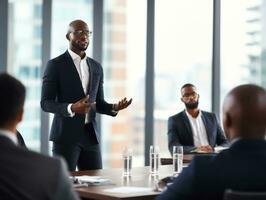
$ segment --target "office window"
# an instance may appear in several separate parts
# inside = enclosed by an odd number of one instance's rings
[[[196,1],[192,0],[183,1],[181,0],[167,0],[161,1],[157,0],[155,3],[155,99],[154,122],[154,132],[155,144],[159,145],[163,157],[170,157],[167,142],[167,121],[168,117],[184,110],[184,106],[180,99],[181,98],[180,89],[185,83],[191,83],[197,86],[200,95],[199,106],[201,109],[209,111],[211,108],[211,77],[212,45],[213,1],[209,0]]]
[[[26,87],[27,93],[24,109],[24,118],[18,127],[18,129],[23,136],[27,146],[35,151],[39,151],[40,147],[40,99],[41,77],[40,71],[41,65],[41,28],[36,35],[36,27],[41,27],[42,23],[41,15],[42,0],[9,0],[9,14],[8,18],[9,22],[8,39],[8,72],[23,82]]]
[[[266,0],[243,1],[239,0],[229,1],[231,0],[223,0],[221,3],[221,81],[221,107],[225,96],[232,88],[238,85],[248,83],[254,83],[266,87],[266,10]]]
[[[104,167],[122,167],[122,149],[126,146],[133,148],[133,166],[144,166],[144,111],[145,65],[146,61],[145,57],[146,53],[146,18],[147,10],[146,1],[140,0],[105,0],[104,3],[103,51],[103,61],[102,63],[104,71],[104,88],[106,101],[114,103],[124,97],[133,98],[133,103],[125,110],[120,111],[115,118],[106,115],[102,115],[102,123],[101,127],[102,139],[102,145],[103,161]]]
[[[68,41],[65,36],[67,32],[69,23],[74,20],[79,19],[80,19],[84,21],[88,24],[90,30],[92,30],[93,26],[93,0],[55,0],[53,1],[52,2],[52,32],[51,57],[53,58],[63,53],[67,50],[68,46]],[[90,44],[86,52],[89,56],[93,55],[92,54],[92,48],[93,44],[91,38],[90,43]]]

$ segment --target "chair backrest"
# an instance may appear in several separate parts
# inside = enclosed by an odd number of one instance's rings
[[[229,189],[225,191],[224,196],[224,200],[266,200],[266,192],[250,192],[244,191],[246,192],[242,191],[234,191],[230,189]]]

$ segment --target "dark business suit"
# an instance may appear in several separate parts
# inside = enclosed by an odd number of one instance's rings
[[[79,148],[81,146],[85,148],[91,148],[91,154],[84,158],[84,162],[90,160],[89,166],[80,167],[84,169],[97,169],[102,168],[101,153],[100,154],[99,142],[100,136],[97,130],[96,119],[95,121],[96,112],[113,116],[117,115],[112,110],[112,104],[108,104],[104,99],[103,84],[103,70],[100,64],[91,58],[87,58],[87,64],[89,67],[89,82],[87,90],[89,95],[90,102],[96,102],[96,108],[91,109],[88,118],[89,123],[85,125],[85,114],[76,114],[71,118],[67,110],[67,106],[71,103],[74,103],[86,96],[82,87],[80,78],[70,54],[66,51],[65,53],[49,61],[45,70],[43,78],[41,105],[42,109],[46,112],[54,113],[55,114],[51,128],[50,139],[54,144],[58,144],[55,149],[54,150],[55,154],[65,154],[64,156],[68,164],[70,170],[75,170],[75,164],[77,158],[75,152],[75,148]],[[60,146],[58,147],[58,145],[63,145],[63,147],[68,146],[73,149],[68,152],[65,148],[61,153]]]
[[[195,157],[190,166],[183,170],[183,171],[175,180],[173,184],[169,186],[167,190],[158,197],[157,200],[172,200],[176,199],[181,200],[185,199],[194,200],[206,199],[215,200],[222,200],[225,189],[230,189],[240,191],[266,192],[266,175],[265,171],[266,167],[266,140],[253,139],[247,140],[242,139],[242,140],[237,141],[227,150],[225,150],[216,156],[203,156]]]
[[[172,153],[172,150],[173,146],[179,145],[183,146],[184,150],[184,153],[188,153],[195,148],[193,138],[193,134],[191,126],[187,115],[185,111],[183,111],[173,116],[169,117],[168,122],[168,145],[170,153]],[[207,134],[208,141],[210,146],[214,147],[217,145],[223,145],[227,144],[227,141],[216,117],[214,113],[206,112],[201,110],[202,114],[202,118]]]
[[[44,156],[15,145],[8,137],[0,135],[0,180],[0,200],[57,200],[75,200],[79,199],[73,189],[68,177],[68,173],[65,165],[61,160]]]
[[[18,130],[16,134],[19,146],[26,148],[27,148],[24,140],[22,136]]]

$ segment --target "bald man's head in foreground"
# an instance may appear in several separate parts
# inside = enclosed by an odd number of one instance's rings
[[[231,90],[226,97],[224,101],[223,108],[223,124],[226,135],[229,140],[232,140],[236,138],[259,139],[263,139],[265,137],[266,129],[266,92],[264,88],[254,85],[250,84],[246,84],[237,87]]]

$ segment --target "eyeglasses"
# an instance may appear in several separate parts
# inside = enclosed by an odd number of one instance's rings
[[[189,99],[190,97],[194,99],[199,95],[195,92],[191,93],[187,93],[182,96],[184,99]]]
[[[78,36],[82,36],[83,34],[90,37],[92,35],[92,31],[86,30],[78,30],[71,32]]]

